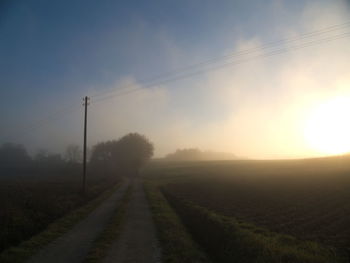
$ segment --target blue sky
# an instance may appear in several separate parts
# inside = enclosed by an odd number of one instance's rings
[[[9,140],[22,143],[31,149],[42,148],[61,151],[68,143],[80,143],[81,117],[79,110],[24,136],[15,132],[26,128],[34,121],[44,119],[51,113],[75,103],[79,106],[82,96],[99,93],[111,89],[117,90],[127,83],[142,87],[142,80],[183,67],[233,52],[242,47],[257,46],[283,38],[290,33],[298,34],[346,21],[343,8],[348,7],[345,1],[334,1],[332,5],[327,1],[143,1],[50,1],[28,0],[24,1],[6,1],[1,4],[0,35],[0,117],[4,128],[0,132],[0,142],[7,140],[7,134],[13,135]],[[160,156],[179,147],[215,148],[214,144],[203,144],[210,134],[199,141],[193,140],[194,131],[226,123],[240,106],[222,102],[222,98],[214,97],[208,84],[226,86],[220,82],[225,78],[218,79],[209,74],[203,74],[194,77],[162,84],[157,87],[142,90],[141,95],[132,94],[121,100],[128,105],[106,101],[105,105],[94,109],[92,104],[90,144],[106,139],[118,138],[126,132],[133,131],[143,132],[155,141]],[[256,63],[250,66],[252,76],[275,74],[273,67],[255,68]],[[175,129],[182,129],[180,134],[189,134],[187,139],[174,139],[174,144],[169,144],[166,139],[158,139],[178,134]],[[252,93],[261,92],[262,96],[270,97],[271,91],[259,91],[259,86],[251,84],[247,89]],[[286,65],[286,57],[275,58],[271,65]],[[330,6],[332,14],[329,18],[321,19]],[[212,149],[236,152],[233,144],[230,149]],[[249,150],[239,150],[244,155],[251,155]],[[279,83],[281,79],[270,79],[270,83]],[[142,103],[135,104],[139,96]],[[150,113],[146,116],[142,116],[146,110]],[[103,118],[104,122],[97,122]]]
[[[160,40],[162,34],[189,53],[198,53],[198,49],[208,52],[208,59],[213,55],[220,55],[222,50],[230,47],[226,37],[234,38],[238,34],[248,37],[257,35],[267,39],[272,35],[269,28],[280,22],[280,14],[276,15],[271,7],[273,3],[266,1],[259,1],[255,4],[250,4],[245,1],[176,1],[155,1],[151,2],[139,1],[97,1],[35,1],[14,1],[7,9],[1,24],[1,65],[2,79],[11,85],[13,91],[21,90],[24,85],[13,80],[25,81],[32,90],[43,91],[45,85],[54,85],[53,89],[61,89],[66,83],[78,84],[82,86],[113,83],[116,78],[128,75],[141,79],[172,69],[169,57]],[[286,8],[294,12],[299,12],[303,5],[290,0]],[[283,23],[289,23],[284,16]],[[20,74],[22,80],[17,79]]]

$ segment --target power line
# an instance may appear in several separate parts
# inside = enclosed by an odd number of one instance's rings
[[[288,38],[268,43],[258,48],[253,48],[244,50],[223,56],[210,59],[189,66],[176,69],[173,71],[161,74],[147,80],[141,81],[138,83],[145,84],[141,87],[130,89],[136,85],[133,84],[124,86],[122,89],[99,92],[89,97],[96,98],[92,103],[96,103],[116,97],[123,96],[143,89],[170,82],[191,77],[196,75],[230,66],[238,65],[255,59],[268,57],[307,47],[347,37],[349,37],[350,32],[346,32],[341,34],[325,37],[326,34],[350,27],[350,21],[345,23],[332,26],[303,34],[297,37]],[[44,126],[48,123],[56,120],[78,109],[77,105],[70,105],[49,115],[45,118],[38,121],[33,124],[26,129],[22,129],[17,132],[12,133],[12,135],[5,138],[12,138],[15,134],[25,134],[38,129]],[[290,49],[281,48],[280,46],[295,42],[301,40],[309,40],[311,41],[289,48]],[[278,48],[263,54],[259,54],[255,56],[246,58],[244,56],[250,55],[260,51],[272,49],[273,48]],[[324,36],[320,39],[312,39],[316,36]],[[229,61],[231,59],[235,59],[243,57],[244,58],[237,60]],[[221,62],[223,64],[216,65]]]
[[[301,45],[296,46],[286,49],[287,48],[282,48],[270,51],[269,53],[259,55],[243,59],[229,62],[208,68],[199,69],[199,70],[185,74],[162,80],[157,82],[144,85],[142,87],[138,87],[134,89],[124,89],[116,91],[113,95],[113,92],[111,95],[96,99],[93,103],[95,103],[107,100],[113,98],[125,95],[141,90],[170,82],[195,76],[209,71],[218,70],[225,67],[237,65],[245,63],[255,59],[269,57],[308,47],[340,39],[345,38],[350,36],[350,32],[345,33],[313,41],[308,42]],[[127,87],[129,88],[135,85],[131,85]]]
[[[154,85],[160,81],[171,77],[174,75],[181,73],[185,73],[186,71],[196,69],[197,67],[206,66],[217,63],[221,62],[223,60],[240,57],[268,49],[280,46],[282,44],[287,44],[302,40],[308,39],[317,36],[321,36],[325,34],[347,28],[350,26],[350,21],[340,24],[333,25],[322,29],[309,32],[300,35],[296,37],[292,37],[283,39],[268,43],[257,48],[253,48],[247,49],[241,51],[218,57],[209,59],[195,64],[184,67],[179,68],[162,74],[160,74],[148,79],[140,80],[139,83],[143,83],[147,85]],[[113,87],[111,89],[91,95],[92,98],[97,97],[104,96],[108,94],[116,92]],[[120,92],[128,89],[134,86],[134,84],[129,84],[118,90]]]

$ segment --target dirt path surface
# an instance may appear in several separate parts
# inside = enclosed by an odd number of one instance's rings
[[[99,233],[103,230],[119,202],[118,202],[123,196],[128,186],[129,182],[124,182],[116,191],[87,217],[80,222],[68,232],[46,246],[28,261],[30,263],[75,263],[82,262],[87,254],[92,243]]]
[[[133,183],[133,192],[126,213],[126,217],[124,221],[124,225],[122,227],[122,231],[119,237],[112,245],[110,250],[107,254],[107,256],[103,262],[107,263],[156,263],[161,262],[160,257],[160,249],[156,238],[155,229],[151,214],[142,184],[141,179],[135,179]]]

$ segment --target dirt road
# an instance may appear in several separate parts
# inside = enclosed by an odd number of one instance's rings
[[[126,213],[126,217],[122,226],[122,231],[119,237],[112,245],[104,261],[106,263],[156,263],[161,262],[160,257],[160,249],[156,238],[154,225],[151,214],[142,184],[141,179],[135,179],[133,183],[133,192]]]
[[[35,255],[27,262],[32,263],[75,263],[82,262],[89,250],[93,241],[105,227],[119,202],[118,202],[123,196],[127,188],[129,183],[125,182],[124,184],[87,217],[79,223],[68,232],[45,247]]]

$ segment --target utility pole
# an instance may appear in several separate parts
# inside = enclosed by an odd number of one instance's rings
[[[84,133],[83,152],[83,174],[82,191],[83,195],[85,195],[86,189],[86,152],[87,132],[87,107],[89,103],[89,97],[85,96],[85,98],[83,98],[84,104],[83,102],[84,110]]]

